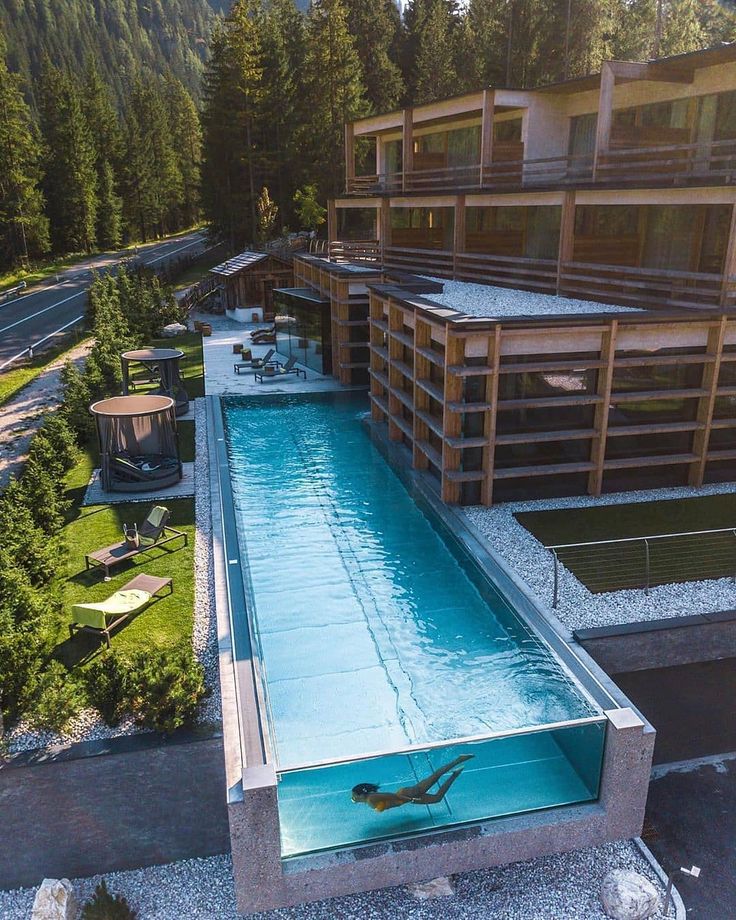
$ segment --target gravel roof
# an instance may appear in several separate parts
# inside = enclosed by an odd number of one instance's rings
[[[614,305],[487,285],[430,278],[445,285],[443,293],[425,295],[427,299],[439,305],[452,308],[472,316],[493,318],[523,316],[553,315],[557,316],[595,314],[626,313],[644,313],[643,309]]]
[[[684,498],[733,492],[736,488],[733,483],[707,485],[699,488],[682,487],[610,494],[596,498],[591,496],[499,504],[492,507],[472,506],[461,509],[469,522],[477,528],[498,557],[508,564],[533,592],[539,601],[570,630],[609,626],[736,609],[736,584],[729,578],[662,585],[651,588],[648,595],[640,588],[593,594],[564,565],[559,566],[559,603],[557,609],[551,609],[553,586],[553,565],[551,553],[515,517],[515,513],[566,508],[576,508]]]

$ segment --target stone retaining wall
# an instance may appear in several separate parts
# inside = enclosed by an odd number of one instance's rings
[[[0,889],[36,885],[45,877],[81,877],[227,852],[230,848],[225,792],[225,777],[222,736],[219,730],[181,733],[168,739],[151,734],[75,744],[61,750],[20,753],[0,762]]]

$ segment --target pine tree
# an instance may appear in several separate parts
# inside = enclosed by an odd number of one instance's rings
[[[18,77],[9,72],[5,60],[5,47],[3,35],[0,31],[0,268],[14,267],[30,257],[37,256],[49,249],[49,227],[44,212],[44,201],[39,186],[41,175],[41,151],[29,109],[24,101]]]
[[[508,16],[508,7],[507,0],[469,0],[462,25],[460,48],[458,58],[459,77],[464,90],[473,91],[482,87],[503,85],[505,68],[505,32]]]
[[[696,50],[707,45],[707,35],[702,23],[702,10],[703,4],[697,0],[677,0],[665,5],[665,14],[662,32],[661,44],[658,50],[658,56],[674,55]]]
[[[259,136],[262,153],[261,161],[262,179],[269,184],[283,220],[288,223],[293,213],[292,197],[305,171],[305,164],[298,145],[298,129],[310,102],[303,93],[300,82],[304,66],[304,17],[297,9],[293,0],[270,0],[265,7],[260,21],[261,55],[262,71],[259,122]]]
[[[98,202],[96,226],[96,234],[98,245],[105,250],[119,247],[122,237],[122,201],[119,191],[123,143],[122,132],[109,87],[103,82],[96,60],[92,57],[88,64],[83,91],[83,101],[85,116],[91,132],[95,150],[95,169],[97,177],[96,189]]]
[[[418,104],[448,97],[457,94],[459,87],[459,80],[456,67],[456,56],[457,52],[456,33],[457,22],[451,5],[445,0],[432,0],[426,12],[426,16],[419,33],[415,71],[415,89],[414,102]]]
[[[362,67],[367,98],[376,112],[386,112],[396,108],[404,92],[403,78],[399,67],[392,58],[396,52],[401,25],[400,16],[394,0],[345,0],[348,27],[354,39]]]
[[[164,93],[168,112],[169,130],[171,137],[177,139],[174,148],[178,171],[181,177],[182,191],[177,223],[177,227],[187,227],[195,223],[199,217],[200,174],[202,151],[202,130],[198,111],[191,96],[181,81],[170,75],[165,80]]]
[[[93,250],[96,241],[97,177],[95,166],[96,155],[93,138],[83,110],[80,92],[76,83],[69,74],[47,64],[44,69],[40,92],[41,126],[45,147],[46,165],[44,183],[53,249],[61,253]]]
[[[309,102],[309,111],[304,127],[303,144],[325,197],[334,197],[344,185],[344,123],[367,114],[368,108],[362,78],[362,70],[354,41],[347,28],[347,16],[342,0],[315,0],[310,9],[307,30],[304,91]]]
[[[265,185],[262,189],[257,202],[258,224],[258,238],[261,243],[266,243],[273,235],[278,214],[278,206],[272,201],[268,189]]]
[[[204,213],[216,234],[228,240],[234,248],[254,239],[257,225],[256,211],[257,153],[254,144],[258,117],[261,111],[263,54],[256,0],[237,0],[222,27],[213,35],[210,61],[204,78],[204,105],[202,118],[204,133],[202,172],[203,180],[202,200]]]

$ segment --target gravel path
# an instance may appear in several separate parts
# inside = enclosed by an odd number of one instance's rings
[[[43,420],[44,415],[56,408],[61,401],[61,370],[68,359],[79,365],[84,361],[92,345],[91,340],[82,343],[58,358],[0,409],[0,488],[4,488],[12,474],[18,474],[26,458],[31,439]]]
[[[405,920],[560,920],[606,920],[599,901],[600,882],[611,869],[631,868],[650,878],[662,892],[662,885],[633,842],[622,842],[504,867],[470,873],[455,877],[455,896],[418,903],[403,886],[255,915],[262,920]],[[106,875],[110,891],[124,895],[144,920],[236,920],[231,861],[228,855]],[[31,888],[0,893],[0,916],[5,920],[28,920],[35,892]],[[73,882],[82,900],[90,896],[100,877]]]
[[[648,596],[640,589],[593,594],[568,570],[560,565],[559,605],[553,612],[570,630],[613,625],[724,610],[736,609],[736,585],[728,578],[697,582],[677,583],[651,588]],[[517,512],[575,508],[681,498],[734,492],[734,483],[707,485],[696,489],[686,487],[611,494],[597,498],[589,496],[551,500],[509,503],[487,508],[477,505],[461,509],[468,521],[478,529],[493,549],[532,590],[543,605],[551,608],[553,592],[553,567],[551,553],[513,517]]]

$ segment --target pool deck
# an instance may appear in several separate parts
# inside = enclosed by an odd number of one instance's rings
[[[254,357],[262,357],[274,346],[250,344],[250,336],[253,331],[266,328],[271,324],[242,324],[223,316],[207,314],[193,314],[191,319],[201,319],[212,325],[212,335],[203,338],[206,391],[208,395],[220,396],[226,395],[256,396],[311,392],[326,392],[346,389],[334,377],[321,375],[309,368],[299,367],[306,372],[306,379],[300,374],[274,379],[264,378],[263,382],[256,381],[253,372],[236,373],[233,366],[240,361],[240,355],[233,353],[233,345],[240,344],[250,348]],[[277,353],[276,358],[283,363],[287,361],[286,357]]]

